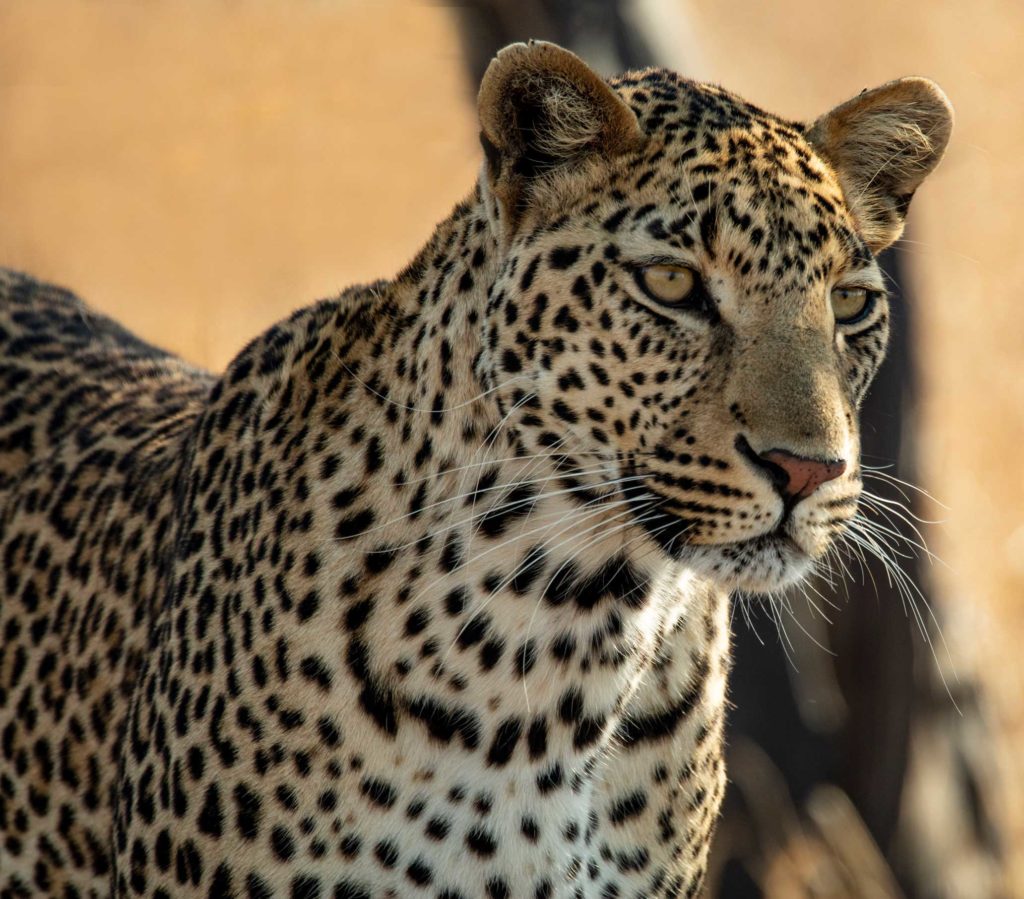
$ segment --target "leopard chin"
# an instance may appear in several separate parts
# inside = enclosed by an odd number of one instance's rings
[[[763,595],[771,594],[791,586],[805,578],[813,570],[815,556],[803,548],[785,524],[768,533],[739,541],[705,544],[688,543],[685,538],[690,524],[688,520],[663,510],[651,511],[638,490],[628,496],[633,507],[634,520],[661,549],[674,560],[692,569],[695,573],[712,581],[724,590]]]
[[[813,570],[814,560],[787,533],[773,533],[730,544],[695,547],[687,559],[694,568],[719,582],[725,589],[746,594],[766,595],[776,593],[801,581]]]

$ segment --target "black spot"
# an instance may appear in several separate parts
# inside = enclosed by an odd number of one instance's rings
[[[291,888],[291,899],[320,899],[322,892],[322,888],[321,881],[315,877],[307,875],[293,878]]]
[[[365,470],[367,474],[371,474],[380,469],[383,463],[383,453],[379,436],[373,435],[367,443],[365,451]]]
[[[536,255],[530,262],[525,269],[520,280],[520,289],[524,292],[530,288],[533,282],[540,260],[540,256]]]
[[[223,815],[221,808],[219,789],[216,784],[210,784],[207,789],[203,805],[198,818],[198,825],[200,832],[207,834],[218,839],[222,835]]]
[[[623,207],[611,215],[602,223],[602,227],[610,233],[615,233],[618,229],[629,213],[629,207]]]
[[[466,840],[467,847],[475,854],[482,857],[488,858],[494,855],[497,849],[497,842],[493,834],[488,830],[481,826],[475,826],[467,833]]]
[[[464,554],[460,538],[455,533],[450,533],[446,539],[440,559],[440,566],[443,571],[450,573],[460,566],[464,561]]]
[[[162,872],[168,872],[171,862],[171,841],[167,828],[163,828],[158,834],[155,842],[154,851],[154,856],[158,869]]]
[[[246,887],[248,895],[248,899],[273,899],[273,894],[270,887],[263,878],[255,874],[249,874],[246,879]]]
[[[557,636],[551,645],[551,653],[554,658],[562,662],[568,661],[575,653],[577,644],[575,638],[571,632],[566,632]]]
[[[546,717],[538,717],[533,720],[529,729],[527,739],[530,757],[534,760],[541,758],[546,754],[547,748],[548,726]]]
[[[448,614],[454,617],[460,615],[465,609],[468,603],[469,595],[467,588],[464,585],[451,590],[447,595],[445,599],[445,607]]]
[[[306,656],[300,663],[299,669],[302,676],[316,684],[325,692],[330,690],[332,683],[332,676],[330,671],[326,664],[321,658],[313,656]]]
[[[232,887],[232,881],[231,870],[227,863],[221,863],[215,871],[208,893],[208,899],[233,899],[235,894]]]
[[[348,508],[362,493],[362,488],[358,487],[354,487],[338,491],[334,496],[332,502],[335,508],[340,510]]]
[[[522,733],[522,721],[518,718],[511,718],[502,722],[498,727],[488,753],[488,764],[499,767],[507,764],[511,757]]]
[[[433,876],[432,870],[422,858],[416,858],[408,867],[406,871],[408,878],[414,883],[420,886],[428,885],[432,882]]]
[[[346,628],[350,631],[358,630],[365,622],[373,611],[374,603],[372,597],[367,597],[352,604],[346,613],[345,620]]]
[[[639,816],[647,808],[647,795],[643,792],[638,790],[614,802],[608,814],[609,822],[617,826],[630,819]]]
[[[552,410],[557,417],[570,424],[576,424],[579,419],[577,413],[566,404],[562,399],[558,398],[551,405]]]
[[[398,861],[399,853],[397,846],[392,841],[386,840],[382,840],[377,843],[374,848],[374,853],[382,866],[388,869],[395,867]]]
[[[504,641],[499,638],[489,640],[481,646],[479,654],[481,669],[485,671],[492,670],[500,660],[503,654],[505,645]]]
[[[573,739],[573,744],[576,749],[583,749],[597,741],[603,733],[606,725],[605,719],[586,716],[579,719],[574,730]]]
[[[535,640],[529,639],[519,646],[515,654],[514,667],[514,673],[520,677],[524,677],[531,672],[537,661],[537,652]]]
[[[412,611],[407,618],[405,624],[405,632],[406,636],[413,636],[422,632],[428,626],[431,616],[429,610],[424,606],[420,606]]]
[[[366,777],[360,784],[360,789],[363,794],[371,803],[390,809],[396,801],[396,792],[392,785],[383,779]]]
[[[373,510],[366,509],[339,520],[335,529],[335,537],[340,540],[346,540],[360,535],[371,527],[376,519]]]
[[[319,608],[320,603],[319,594],[314,590],[308,593],[299,603],[296,610],[300,622],[305,622],[315,615]]]
[[[564,692],[560,701],[559,712],[561,718],[563,722],[570,723],[574,722],[582,716],[584,705],[583,695],[581,689],[576,686],[572,686]]]
[[[547,554],[544,545],[538,544],[528,550],[522,561],[516,569],[510,582],[511,589],[518,595],[525,595],[532,587],[543,571],[546,564]]]
[[[451,743],[457,734],[467,749],[473,750],[478,747],[480,738],[480,723],[476,716],[467,709],[445,705],[432,698],[420,697],[409,704],[409,714],[423,723],[432,737],[446,744]]]
[[[680,698],[659,712],[642,715],[627,716],[622,719],[616,732],[616,740],[625,748],[632,748],[644,742],[664,738],[674,733],[679,724],[696,706],[701,696],[703,683],[697,683]]]
[[[536,778],[536,784],[538,791],[542,794],[547,794],[559,788],[564,783],[564,772],[562,767],[559,763],[555,763],[548,768],[542,771]]]
[[[271,848],[275,857],[281,861],[286,862],[290,861],[295,855],[295,843],[290,831],[282,825],[277,825],[272,829],[270,840],[271,844]]]
[[[513,522],[530,514],[535,506],[536,489],[532,486],[524,484],[515,487],[510,491],[480,518],[479,528],[486,536],[493,538],[501,536]]]
[[[247,840],[255,839],[258,835],[262,814],[260,796],[243,784],[238,784],[235,788],[233,794],[236,806],[236,828],[240,836]]]
[[[366,554],[365,559],[367,571],[371,574],[379,574],[386,570],[390,567],[397,555],[398,550],[392,546],[381,545],[376,547],[371,551]]]
[[[528,841],[536,843],[539,838],[540,832],[539,825],[534,818],[527,816],[522,819],[520,827],[523,835]]]
[[[434,840],[441,841],[447,837],[451,828],[450,822],[445,818],[434,817],[429,820],[425,832],[427,836]]]
[[[490,617],[483,615],[477,615],[466,623],[461,629],[456,640],[461,649],[469,648],[484,639],[490,627]]]

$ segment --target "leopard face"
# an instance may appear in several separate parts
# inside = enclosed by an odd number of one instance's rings
[[[912,187],[897,185],[891,210],[842,169],[840,143],[878,139],[867,124],[824,139],[831,120],[808,127],[779,119],[723,90],[657,70],[612,81],[600,119],[620,118],[604,139],[615,148],[575,158],[571,177],[550,161],[505,213],[510,246],[489,303],[487,346],[481,365],[531,454],[558,453],[570,478],[590,487],[575,494],[584,502],[626,500],[634,521],[661,550],[730,588],[761,592],[775,591],[805,574],[856,511],[860,489],[857,409],[885,352],[889,304],[875,253],[895,236]],[[499,129],[528,119],[534,139],[567,126],[565,83],[558,84],[554,101],[536,94],[536,80],[522,85],[511,75],[502,89],[529,110],[497,120],[495,142],[512,147],[510,162],[492,149],[495,195],[502,196],[501,166],[516,171],[515,142]]]

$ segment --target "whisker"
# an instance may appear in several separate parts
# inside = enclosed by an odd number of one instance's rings
[[[414,512],[406,513],[344,538],[347,541],[385,529],[392,525],[420,515],[427,511],[464,500],[479,494],[506,491],[521,486],[530,486],[574,476],[602,473],[605,469],[605,464],[588,468],[577,468],[551,473],[543,478],[521,481],[503,483],[459,493],[423,506]],[[591,489],[587,484],[576,487],[540,494],[533,498],[537,501],[576,489],[580,490]],[[466,519],[462,519],[459,523],[466,523],[479,516],[473,515]],[[490,510],[485,510],[478,515],[485,515]],[[604,487],[609,482],[602,482],[599,486]],[[418,540],[406,545],[414,545]],[[446,532],[450,527],[441,532]]]
[[[939,621],[922,591],[907,574],[889,558],[870,534],[858,533],[851,529],[846,536],[856,541],[878,558],[890,579],[890,583],[904,602],[904,610],[909,606],[922,637],[928,646],[945,690],[957,712],[961,712],[946,679],[943,667],[940,663],[930,631],[918,607],[918,599],[924,607],[939,637],[955,679],[959,681],[954,662]]]
[[[482,552],[469,558],[454,569],[448,574],[453,574],[470,564],[506,547],[510,544],[535,533],[557,527],[569,517],[570,525],[553,536],[558,537],[570,530],[576,524],[595,514],[595,510],[585,506],[578,510],[574,510],[567,515],[562,512],[556,512],[560,516],[555,522],[541,525],[525,532],[521,532]],[[607,511],[612,508],[630,505],[629,499],[603,504],[599,511]],[[606,523],[603,519],[577,535],[582,536],[601,526]],[[467,616],[463,629],[467,626],[471,620],[483,610],[482,607],[477,609]],[[429,587],[425,587],[417,595],[417,599],[431,590],[436,585],[432,583]],[[629,512],[628,508],[613,516],[614,520]],[[456,635],[456,640],[461,633]]]
[[[335,352],[335,357],[339,364],[353,379],[370,393],[386,403],[406,411],[431,414],[437,411],[430,407],[418,407],[400,403],[383,394],[359,377],[341,357],[339,353]],[[523,374],[515,376],[502,383],[486,389],[475,396],[461,403],[445,407],[449,411],[454,411],[476,403],[481,399],[518,381],[524,380],[531,381],[531,376]]]

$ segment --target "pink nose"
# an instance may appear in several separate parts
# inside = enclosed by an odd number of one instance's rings
[[[811,495],[821,484],[841,476],[847,468],[845,460],[823,461],[799,456],[784,450],[775,449],[760,454],[760,458],[770,465],[777,467],[787,477],[784,484],[780,475],[777,482],[780,490],[787,498],[803,499]]]

